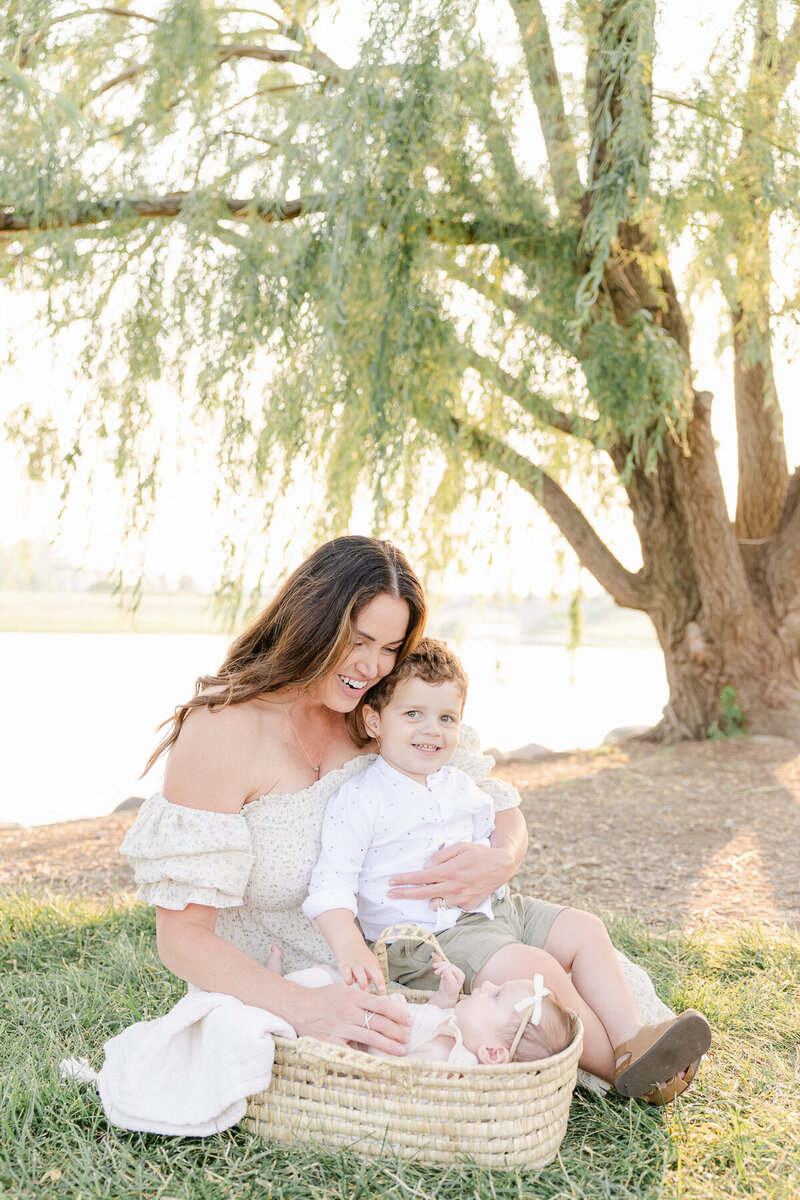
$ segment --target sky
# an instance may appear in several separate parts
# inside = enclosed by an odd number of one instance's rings
[[[124,513],[110,482],[101,478],[94,496],[79,488],[62,518],[58,487],[31,484],[25,477],[18,454],[5,442],[0,447],[0,544],[9,545],[21,539],[54,539],[54,548],[75,564],[102,571],[126,563],[126,551],[119,546]],[[208,445],[192,445],[192,430],[185,430],[186,447],[176,450],[148,541],[146,568],[152,578],[163,574],[172,582],[188,574],[204,589],[215,585],[223,565],[220,547],[235,518],[232,510],[215,511],[212,502],[214,464]],[[507,497],[513,531],[510,541],[497,540],[490,512],[467,514],[465,521],[483,533],[486,550],[474,552],[464,573],[452,569],[442,582],[443,590],[485,593],[510,590],[519,594],[573,590],[579,576],[568,555],[566,570],[559,571],[549,523],[531,500],[514,489]],[[657,87],[678,92],[688,84],[724,31],[727,7],[704,0],[673,0],[662,8],[662,60],[670,69],[656,80]],[[736,455],[730,363],[713,355],[719,317],[711,302],[695,313],[696,333],[693,342],[697,385],[715,393],[713,417],[725,487],[732,508],[735,502]],[[15,367],[1,371],[0,417],[30,398],[64,398],[74,347],[67,338],[56,355],[49,341],[22,352]],[[354,22],[359,16],[358,4],[341,4],[339,21],[319,32],[320,43],[345,64],[352,56]],[[598,527],[629,568],[639,564],[635,537],[627,514],[613,514],[599,519]],[[0,290],[0,328],[25,330],[34,310],[34,298]],[[301,556],[292,550],[293,529],[305,527],[304,504],[289,496],[282,503],[276,546],[288,545],[286,566]],[[783,403],[790,467],[800,461],[800,406]],[[780,356],[775,366],[779,392],[787,401],[794,393],[794,365]],[[512,34],[501,26],[496,33],[499,45]],[[594,583],[584,575],[583,584],[591,594]],[[533,154],[539,130],[531,128]],[[413,539],[404,547],[413,560]]]

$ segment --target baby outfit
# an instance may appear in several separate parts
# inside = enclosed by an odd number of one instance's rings
[[[412,1020],[409,1039],[407,1043],[407,1053],[411,1053],[440,1035],[447,1034],[455,1039],[446,1061],[456,1065],[476,1065],[479,1061],[476,1055],[464,1045],[462,1033],[457,1022],[454,1008],[440,1008],[430,1001],[419,1004],[409,1004],[405,997],[397,993],[391,993],[390,998],[394,1003],[406,1009],[411,1014]],[[387,1057],[393,1057],[372,1047],[364,1047],[369,1053]]]

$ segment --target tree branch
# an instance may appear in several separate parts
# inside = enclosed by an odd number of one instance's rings
[[[784,444],[782,416],[777,397],[772,360],[770,293],[772,283],[770,219],[774,210],[773,155],[757,144],[759,138],[766,141],[774,135],[782,88],[778,73],[777,13],[775,3],[759,3],[745,105],[745,124],[731,182],[741,198],[739,214],[731,224],[732,246],[736,264],[736,303],[732,314],[734,343],[734,388],[739,466],[736,523],[738,536],[751,539],[770,536],[776,527],[790,479]]]
[[[51,28],[55,25],[83,17],[99,15],[103,14],[144,21],[154,25],[158,25],[158,19],[151,16],[128,9],[124,9],[113,6],[101,6],[97,8],[89,8],[77,9],[72,12],[53,17],[44,24],[40,26],[21,43],[16,64],[22,69],[27,65],[34,50]]]
[[[748,635],[754,618],[753,599],[734,529],[728,515],[711,426],[711,393],[695,391],[693,416],[687,427],[688,455],[670,440],[666,445],[673,461],[676,482],[684,513],[695,566],[700,596],[708,621],[721,640],[730,639],[732,645]]]
[[[558,409],[550,398],[541,393],[532,391],[518,378],[506,371],[491,359],[470,348],[465,348],[467,365],[473,369],[483,378],[496,386],[531,415],[544,422],[553,429],[573,437],[589,441],[594,447],[599,447],[599,435],[594,421],[571,415]]]
[[[622,225],[637,225],[641,218],[650,183],[650,159],[653,141],[651,84],[655,39],[655,0],[609,0],[597,6],[600,14],[591,72],[596,84],[594,107],[590,109],[591,142],[579,256],[583,276],[577,296],[577,308],[585,323],[603,285],[607,262]]]
[[[137,217],[141,220],[177,218],[192,200],[192,194],[179,192],[146,199],[101,200],[76,204],[68,208],[54,211],[44,216],[13,209],[0,210],[0,234],[12,234],[51,229],[88,226],[119,219]],[[226,219],[249,221],[256,219],[267,224],[293,220],[310,213],[324,211],[324,201],[322,196],[312,196],[305,199],[267,203],[250,199],[223,199],[218,203],[229,211]]]
[[[78,203],[40,217],[29,211],[0,207],[0,233],[17,233],[43,229],[91,225],[127,216],[137,216],[143,220],[178,217],[191,198],[191,193],[176,192],[159,197],[140,199],[101,200]],[[444,221],[436,219],[426,223],[425,229],[432,241],[450,245],[479,245],[514,240],[531,244],[538,241],[527,225],[491,225],[481,221]],[[246,221],[256,218],[268,223],[291,220],[325,210],[325,197],[318,194],[300,200],[266,202],[249,199],[220,199],[220,205],[227,208],[231,219]]]
[[[478,275],[455,261],[452,256],[439,252],[435,264],[450,280],[463,284],[487,300],[494,306],[501,305],[516,317],[521,316],[532,303],[525,298],[517,295],[502,287],[495,286],[487,280],[484,274]]]
[[[784,92],[793,79],[800,61],[800,9],[799,9],[781,44],[780,52],[777,69],[777,75],[782,85],[782,89]]]
[[[432,242],[447,246],[463,246],[494,245],[516,262],[523,256],[529,270],[532,262],[545,257],[548,251],[552,253],[552,231],[545,227],[537,230],[531,223],[515,222],[504,222],[491,215],[467,219],[435,217],[425,222],[423,228]]]
[[[521,36],[530,82],[544,140],[554,189],[559,210],[563,216],[577,210],[583,190],[577,166],[577,155],[565,112],[562,92],[546,19],[539,0],[510,0]]]
[[[248,58],[279,63],[289,63],[303,67],[311,71],[322,75],[329,82],[340,82],[349,73],[326,54],[315,46],[311,51],[302,50],[277,50],[270,47],[231,43],[220,47],[217,62],[218,66],[235,58]]]
[[[83,202],[39,216],[32,212],[0,206],[0,234],[19,233],[54,228],[86,226],[125,217],[137,216],[142,220],[177,217],[191,201],[192,192],[176,192],[153,198],[136,198]],[[517,241],[533,256],[539,247],[546,248],[546,235],[533,233],[528,225],[473,220],[467,221],[434,219],[425,223],[425,230],[432,241],[447,245],[494,245]],[[267,202],[250,199],[220,199],[219,204],[227,209],[231,219],[246,221],[256,218],[267,223],[291,220],[325,210],[325,197],[319,193],[303,199]]]
[[[122,8],[115,6],[105,5],[96,10],[91,10],[128,19],[136,19],[145,21],[154,24],[158,24],[158,18],[132,10],[128,8]]]
[[[518,165],[514,157],[505,128],[497,116],[491,116],[487,123],[486,142],[499,178],[505,181],[512,181],[515,186],[521,183]]]
[[[732,314],[734,361],[734,393],[737,439],[738,480],[736,514],[736,530],[739,538],[754,539],[769,537],[776,528],[783,508],[789,482],[789,471],[785,445],[783,414],[778,401],[769,336],[762,338],[752,327],[756,322],[740,308]],[[758,355],[754,359],[753,346],[758,345]],[[744,274],[744,262],[740,262],[740,268]]]
[[[658,99],[670,104],[686,108],[721,124],[736,129],[751,136],[751,132],[741,120],[728,117],[718,111],[685,99],[671,92],[662,92],[654,90],[652,94],[654,99]],[[779,142],[769,137],[758,135],[758,140],[772,146],[777,150],[797,157],[800,153],[797,146]]]
[[[541,299],[521,296],[489,281],[484,273],[478,274],[456,262],[452,256],[439,252],[435,265],[451,280],[462,284],[486,299],[494,306],[501,306],[525,324],[542,330],[549,339],[569,354],[575,354],[576,347],[564,334],[554,327],[551,311],[541,303]]]
[[[573,549],[583,565],[621,606],[646,611],[649,600],[641,574],[628,571],[611,552],[579,509],[558,484],[544,471],[505,443],[482,430],[451,417],[453,427],[466,442],[471,455],[501,471],[531,495],[543,508]]]
[[[281,64],[286,63],[301,67],[322,76],[325,82],[340,82],[348,73],[336,64],[331,58],[318,49],[308,52],[301,49],[276,49],[265,46],[232,43],[219,48],[214,68],[217,69],[225,63],[234,59],[247,58]],[[96,98],[120,84],[138,76],[146,70],[146,64],[135,62],[93,92],[92,98]]]
[[[141,74],[145,69],[144,65],[137,61],[136,60],[122,71],[95,90],[92,94],[92,98],[95,99],[117,86]]]

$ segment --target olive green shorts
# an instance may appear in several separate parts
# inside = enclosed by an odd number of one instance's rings
[[[492,955],[509,944],[518,943],[543,949],[546,937],[556,917],[563,910],[563,906],[506,891],[503,901],[493,900],[494,921],[480,913],[463,914],[451,929],[435,935],[449,961],[462,969],[465,974],[464,991],[469,992],[476,975]],[[398,940],[386,947],[390,978],[397,983],[434,992],[439,985],[433,969],[430,945],[422,941]]]

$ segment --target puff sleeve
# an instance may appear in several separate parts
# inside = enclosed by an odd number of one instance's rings
[[[242,813],[231,814],[195,809],[170,803],[160,792],[143,804],[136,820],[124,838],[119,851],[129,859],[134,870],[138,900],[170,909],[179,910],[192,903],[223,909],[241,905],[255,858],[249,829]]]
[[[481,754],[479,738],[476,730],[469,726],[460,726],[459,743],[450,764],[467,774],[492,801],[496,813],[520,805],[520,795],[516,788],[503,780],[489,776],[489,772],[496,763],[491,755]]]

